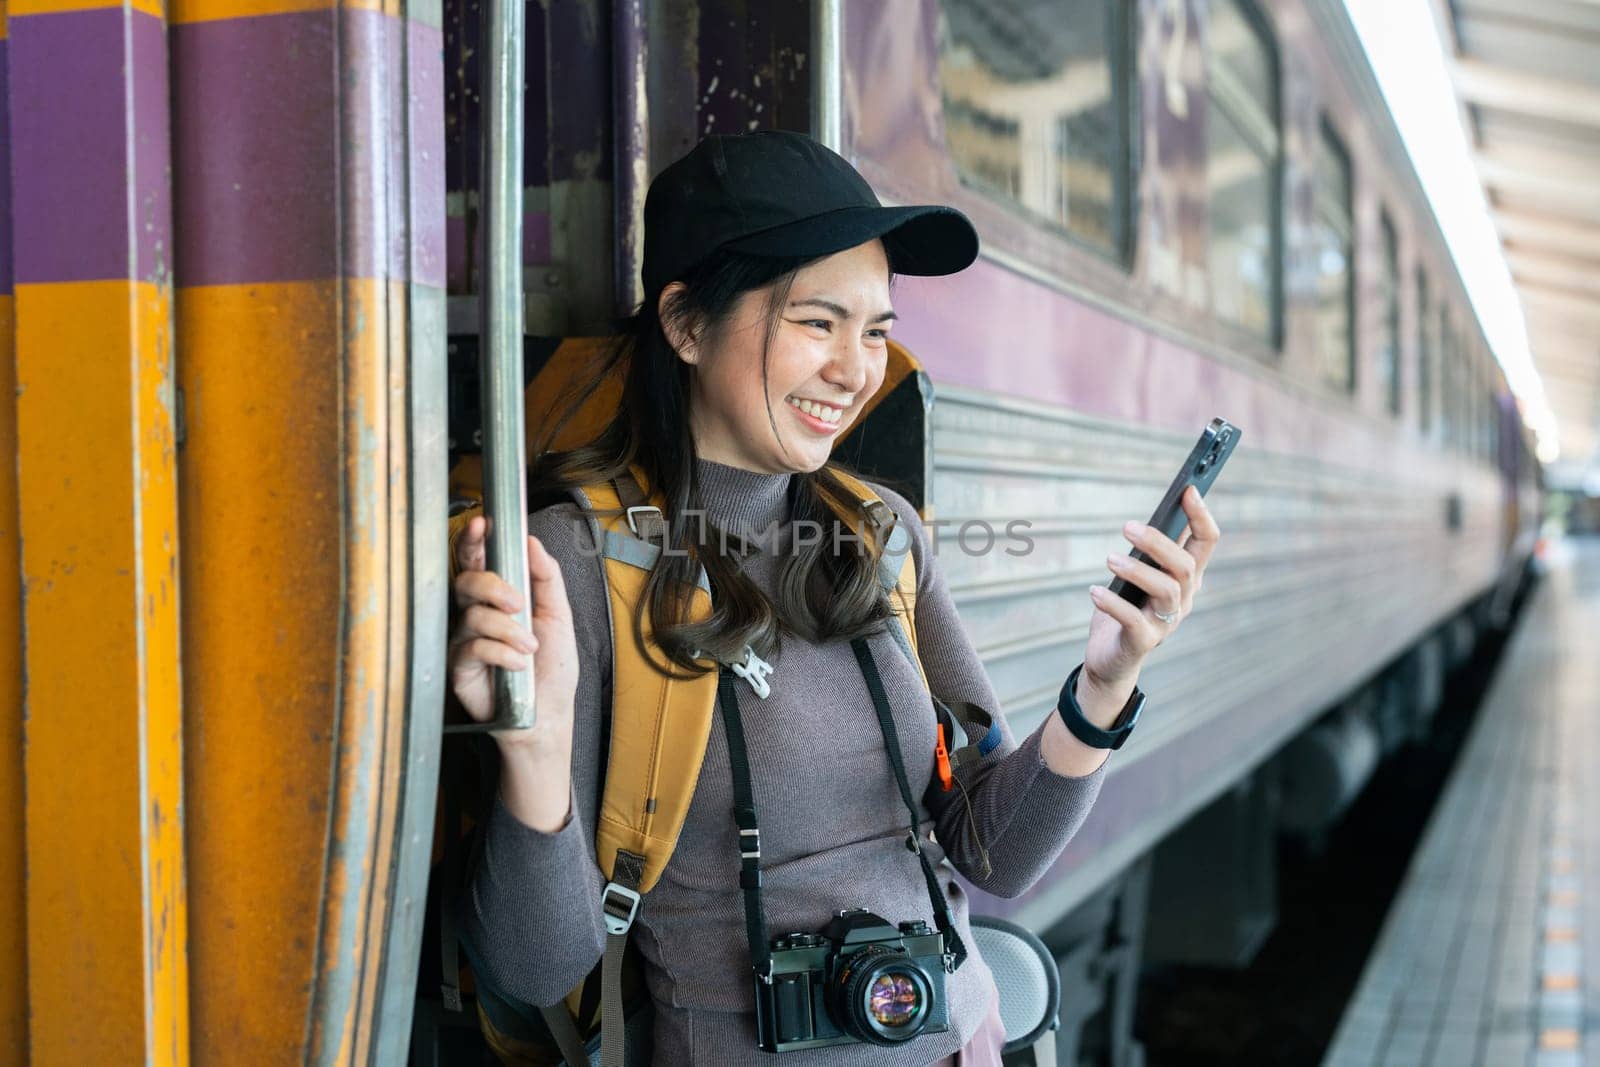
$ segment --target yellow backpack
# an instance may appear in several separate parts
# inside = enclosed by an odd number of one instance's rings
[[[595,833],[597,864],[608,880],[603,904],[608,930],[605,955],[594,973],[555,1008],[528,1006],[476,979],[477,1014],[484,1038],[507,1065],[590,1063],[586,1043],[597,1030],[602,1034],[602,1063],[616,1067],[623,1063],[623,1028],[615,1022],[628,1016],[624,987],[626,938],[644,897],[655,887],[673,851],[694,795],[713,720],[719,675],[714,670],[691,679],[674,679],[658,671],[646,651],[635,641],[630,623],[660,549],[664,500],[646,489],[642,471],[635,466],[632,477],[581,489],[601,551],[612,629],[612,700],[610,742]],[[918,655],[915,622],[917,573],[907,530],[892,526],[878,574],[896,615],[891,634],[927,684]],[[933,700],[940,722],[939,770],[948,790],[952,770],[988,753],[1000,739],[986,711],[966,704],[949,705]],[[834,467],[833,471],[852,496],[826,502],[858,537],[871,538],[870,513],[892,518],[892,509],[862,481]],[[703,621],[713,609],[704,573],[689,608],[689,621]],[[473,470],[456,469],[452,496],[471,495]],[[455,538],[481,507],[472,507],[451,518],[452,571]],[[445,944],[446,1001],[451,1000],[453,946]],[[649,612],[643,613],[643,631],[650,638]]]

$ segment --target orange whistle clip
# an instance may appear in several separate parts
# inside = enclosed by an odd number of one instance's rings
[[[952,771],[945,739],[945,726],[940,722],[936,727],[936,766],[943,791],[951,791],[953,784]]]

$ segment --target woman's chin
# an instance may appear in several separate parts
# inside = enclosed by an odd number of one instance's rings
[[[800,457],[795,468],[795,473],[812,473],[819,470],[827,464],[831,458],[831,449],[826,450],[819,450],[808,458]]]

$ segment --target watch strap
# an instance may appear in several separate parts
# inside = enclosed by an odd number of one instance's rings
[[[1147,696],[1136,686],[1110,729],[1102,729],[1087,719],[1076,699],[1076,684],[1083,667],[1082,663],[1068,675],[1058,700],[1057,710],[1069,731],[1083,743],[1094,748],[1119,749],[1134,728]]]

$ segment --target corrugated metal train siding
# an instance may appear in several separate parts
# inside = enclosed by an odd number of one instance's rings
[[[1073,845],[1028,901],[1029,922],[1046,927],[1137,854],[1130,844],[1149,845],[1280,742],[1493,582],[1499,568],[1499,486],[1492,470],[1452,468],[1420,453],[1385,470],[1366,471],[1249,448],[1249,432],[1208,499],[1225,533],[1195,613],[1149,662],[1140,682],[1152,699],[1137,739],[1118,754],[1105,794],[1079,837],[1108,847]],[[1148,516],[1194,438],[977,391],[945,387],[934,404],[934,503],[940,523],[938,559],[1015,731],[1031,730],[1053,709],[1063,674],[1082,658],[1091,608],[1086,586],[1108,580],[1105,555],[1128,548],[1120,524]],[[1446,532],[1447,470],[1454,470],[1464,488],[1462,530]],[[1024,555],[1008,555],[1007,522],[1026,519],[1033,549]],[[972,526],[964,550],[956,533],[967,523],[985,523],[1001,536],[993,550],[983,554],[983,526]],[[1144,787],[1155,776],[1170,784],[1159,792]],[[992,902],[998,911],[1015,911],[1017,904]],[[1204,747],[1193,744],[1197,730],[1209,738]]]

